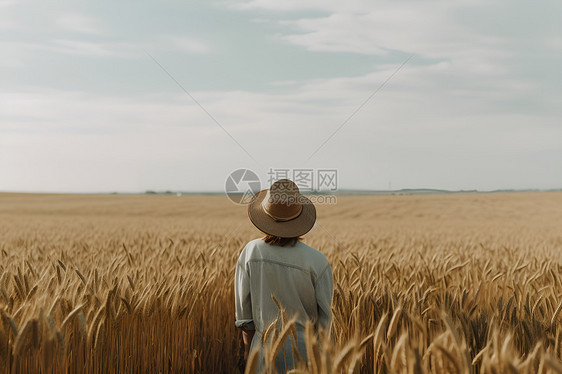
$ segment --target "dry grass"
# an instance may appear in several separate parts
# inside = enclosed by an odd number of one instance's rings
[[[326,253],[333,266],[335,282],[333,309],[335,344],[321,337],[309,339],[309,368],[295,372],[430,373],[561,373],[562,312],[562,193],[529,193],[519,194],[340,197],[336,206],[318,206],[319,222],[304,241]],[[235,373],[241,333],[234,328],[233,295],[233,268],[242,245],[259,234],[248,221],[244,208],[231,204],[223,197],[0,194],[0,372],[178,372]]]

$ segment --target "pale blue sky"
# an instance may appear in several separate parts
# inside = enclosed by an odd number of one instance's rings
[[[255,170],[265,181],[268,168],[338,168],[340,188],[382,189],[427,187],[450,189],[562,188],[562,27],[559,21],[562,5],[559,1],[414,1],[319,0],[189,1],[60,1],[55,5],[45,2],[0,0],[0,191],[40,191],[57,192],[173,190],[221,190],[230,171],[243,167]],[[308,158],[408,56],[414,56],[312,159]],[[248,156],[144,52],[149,52],[202,104],[257,162]]]

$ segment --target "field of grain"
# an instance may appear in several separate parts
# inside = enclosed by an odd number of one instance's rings
[[[246,210],[221,196],[0,194],[0,372],[135,372],[236,373],[240,347],[240,333],[234,326],[233,281],[235,263],[244,243],[261,235],[248,221]],[[334,341],[320,345],[311,340],[308,372],[415,373],[562,373],[562,193],[533,193],[338,197],[338,204],[318,206],[318,224],[303,240],[328,255],[334,274]]]

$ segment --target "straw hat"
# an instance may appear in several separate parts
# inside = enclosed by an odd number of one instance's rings
[[[316,218],[316,210],[313,204],[310,200],[300,193],[297,185],[292,181],[288,179],[281,179],[272,184],[270,189],[262,190],[253,197],[249,205],[248,214],[251,221],[259,230],[267,234],[287,238],[301,236],[311,230],[314,225]]]

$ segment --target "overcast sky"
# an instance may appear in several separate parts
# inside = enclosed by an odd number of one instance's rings
[[[58,1],[56,7],[47,1],[0,0],[0,191],[95,192],[162,190],[221,191],[230,172],[241,167],[256,171],[265,184],[269,168],[337,168],[339,188],[388,189],[429,187],[447,189],[562,188],[562,2],[556,0],[538,2],[509,0],[429,1],[316,0],[190,1]],[[153,56],[192,97],[187,94],[149,55]],[[374,97],[357,110],[374,92]]]

